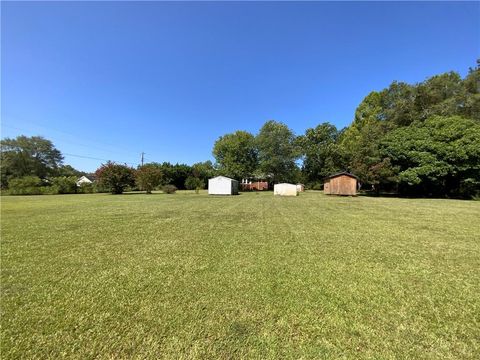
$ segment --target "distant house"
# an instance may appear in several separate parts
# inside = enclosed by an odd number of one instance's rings
[[[282,183],[280,184],[275,184],[274,187],[274,195],[283,196],[296,196],[298,195],[297,186],[298,185],[286,183]]]
[[[227,177],[222,176],[218,176],[208,180],[208,194],[213,195],[238,195],[238,181]]]
[[[296,185],[297,187],[297,191],[300,192],[304,192],[305,190],[305,186],[302,184],[298,184]]]
[[[354,196],[357,194],[358,178],[354,175],[347,172],[342,172],[331,175],[327,178],[324,183],[324,194]]]
[[[81,186],[83,184],[90,184],[94,181],[91,180],[87,177],[85,176],[83,176],[79,178],[76,183],[78,185],[76,186]]]
[[[268,182],[264,181],[253,181],[253,182],[247,179],[242,179],[242,181],[240,184],[242,192],[243,191],[259,191],[268,190]]]

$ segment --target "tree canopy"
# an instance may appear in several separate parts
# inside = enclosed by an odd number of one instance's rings
[[[254,136],[248,132],[239,130],[233,133],[222,136],[214,143],[213,154],[217,162],[218,170],[220,174],[234,178],[251,177],[257,166],[258,162],[257,157],[257,150]]]
[[[48,176],[56,176],[59,169],[63,161],[63,157],[60,151],[56,149],[52,142],[40,136],[35,136],[29,137],[21,135],[13,139],[9,138],[2,139],[0,143],[1,149],[0,154],[2,182],[2,186],[6,185],[9,179],[27,176],[36,176],[40,178],[45,178]]]

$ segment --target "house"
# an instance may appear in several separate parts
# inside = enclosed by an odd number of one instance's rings
[[[227,177],[222,176],[218,176],[208,180],[208,194],[213,195],[238,195],[238,181]]]
[[[341,172],[332,175],[327,178],[324,183],[324,194],[340,195],[355,196],[357,193],[358,182],[358,178],[354,175],[347,172]]]
[[[247,179],[242,179],[242,181],[240,185],[242,191],[250,191],[254,190],[255,191],[259,191],[268,190],[268,182],[264,181],[255,181],[253,182]]]
[[[83,184],[90,184],[92,183],[92,179],[91,181],[88,177],[85,176],[83,176],[79,178],[76,183],[77,186],[81,186]]]
[[[275,184],[274,187],[274,195],[285,196],[296,196],[298,195],[297,186],[298,185],[286,183],[282,183],[280,184]]]
[[[305,186],[302,184],[298,184],[296,185],[297,187],[297,191],[300,192],[304,192],[305,190]]]

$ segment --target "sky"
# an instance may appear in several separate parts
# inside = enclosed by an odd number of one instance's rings
[[[385,88],[394,80],[416,83],[436,74],[454,70],[464,76],[480,56],[480,2],[44,2],[1,2],[1,137],[42,135],[51,141],[65,155],[65,163],[84,171],[93,171],[103,162],[110,160],[137,166],[144,151],[146,161],[192,163],[213,159],[212,150],[215,141],[222,135],[239,130],[246,130],[256,134],[265,122],[272,119],[285,123],[298,135],[310,128],[327,121],[341,128],[350,125],[356,107],[369,92]]]

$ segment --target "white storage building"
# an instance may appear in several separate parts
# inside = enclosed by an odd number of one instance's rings
[[[208,184],[208,194],[213,195],[238,195],[238,181],[227,177],[221,176],[217,176],[217,177],[209,179]]]
[[[297,186],[298,185],[286,183],[282,183],[280,184],[275,184],[274,187],[274,195],[285,196],[296,196],[298,195]]]

